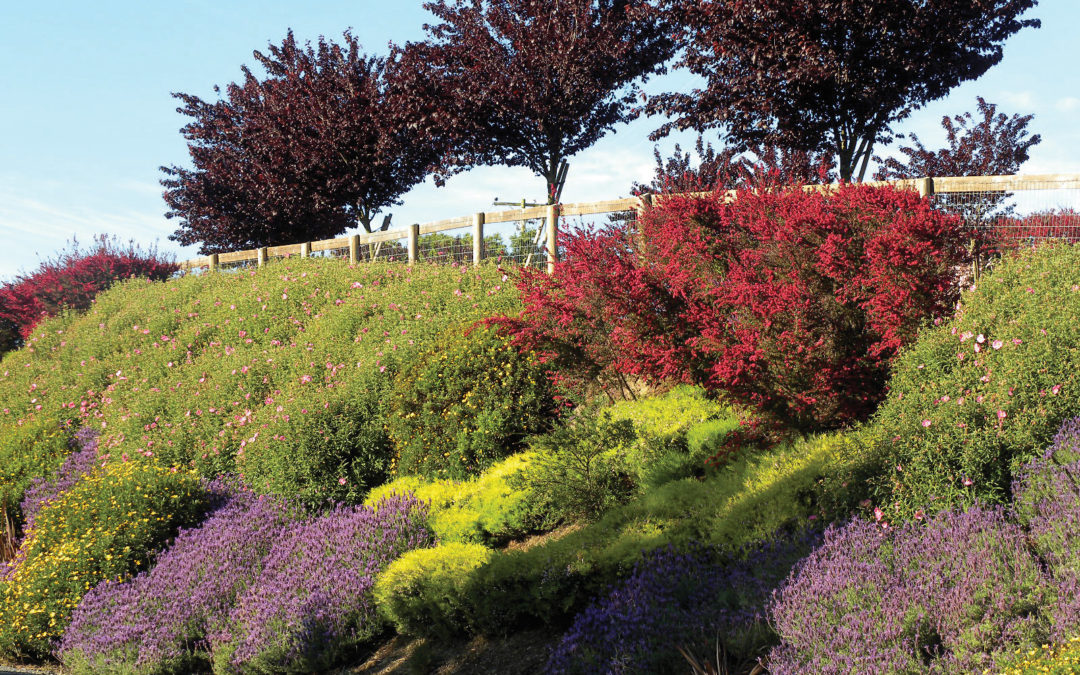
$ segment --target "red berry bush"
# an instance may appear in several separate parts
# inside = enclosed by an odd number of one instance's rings
[[[89,250],[81,250],[76,241],[53,259],[44,260],[33,273],[19,275],[12,281],[0,285],[0,354],[17,347],[31,334],[35,326],[45,317],[54,316],[65,308],[84,310],[88,308],[96,295],[117,281],[133,277],[146,277],[156,281],[169,278],[179,268],[173,261],[158,253],[156,246],[144,251],[131,242],[124,248],[114,238],[98,235]]]
[[[949,312],[957,297],[954,269],[965,260],[960,219],[940,212],[913,192],[847,184],[831,193],[793,188],[739,191],[737,198],[669,196],[641,215],[634,231],[615,223],[600,231],[569,232],[564,239],[565,258],[550,277],[524,272],[520,283],[526,310],[511,322],[517,341],[545,354],[563,374],[611,386],[627,374],[697,383],[755,407],[782,424],[802,431],[834,427],[867,417],[882,399],[890,361],[926,321]]]

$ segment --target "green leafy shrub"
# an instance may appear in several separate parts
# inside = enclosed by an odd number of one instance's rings
[[[645,553],[670,545],[680,548],[695,540],[731,553],[775,538],[780,533],[802,530],[809,524],[834,521],[848,513],[829,511],[830,506],[847,502],[822,497],[824,478],[842,469],[864,444],[863,438],[849,432],[816,436],[752,453],[743,453],[705,479],[680,479],[648,491],[628,504],[611,509],[597,522],[547,539],[526,550],[498,551],[489,562],[472,572],[458,602],[467,608],[467,623],[482,633],[498,634],[538,623],[560,625],[619,578],[625,577]]]
[[[470,572],[489,561],[494,552],[478,544],[451,542],[433,548],[410,551],[391,563],[376,581],[374,596],[380,612],[401,634],[444,637],[462,632],[466,627],[466,617],[461,592]]]
[[[21,522],[21,515],[18,511],[18,506],[33,479],[48,476],[62,464],[64,460],[72,451],[72,430],[70,420],[59,421],[50,417],[37,417],[23,424],[0,430],[0,513],[4,513],[14,523]]]
[[[441,542],[484,543],[490,545],[497,545],[529,533],[550,528],[555,523],[544,505],[520,479],[535,458],[535,453],[519,453],[494,464],[477,477],[464,481],[441,480],[429,481],[417,476],[405,476],[370,491],[364,504],[373,505],[383,498],[392,494],[414,493],[418,499],[429,504],[429,526]]]
[[[1080,284],[1076,272],[1080,264],[1080,246],[1048,245],[1007,256],[962,299],[961,308],[952,319],[922,333],[914,345],[902,353],[895,366],[887,398],[876,418],[889,451],[888,472],[876,481],[888,516],[911,517],[918,509],[929,513],[949,507],[968,506],[978,500],[1001,503],[1007,499],[1013,472],[1047,445],[1064,419],[1080,411]]]
[[[522,354],[496,328],[477,325],[470,328],[453,328],[446,331],[442,341],[421,354],[413,365],[403,368],[396,378],[386,427],[398,453],[398,472],[417,473],[432,478],[460,478],[477,474],[496,460],[518,450],[526,436],[544,430],[554,410],[551,385],[535,354]]]
[[[0,581],[0,655],[43,658],[49,655],[54,640],[59,638],[84,594],[99,583],[123,581],[150,564],[152,557],[182,528],[196,525],[209,506],[209,497],[195,474],[135,461],[111,463],[77,483],[37,513],[34,529],[22,543],[9,571]]]
[[[531,489],[538,499],[548,504],[556,516],[565,520],[596,520],[608,509],[628,501],[636,491],[635,479],[627,470],[625,456],[638,437],[630,420],[613,420],[608,412],[584,407],[566,424],[558,426],[546,435],[534,438],[530,444],[537,457],[522,479],[523,485]]]
[[[607,410],[613,420],[628,420],[633,423],[637,439],[627,450],[623,457],[625,468],[633,476],[640,489],[655,487],[672,480],[703,474],[707,460],[717,451],[719,444],[740,425],[735,413],[707,397],[702,388],[682,385],[660,396],[616,403]],[[695,431],[700,425],[706,425],[711,431],[705,433],[705,426]]]

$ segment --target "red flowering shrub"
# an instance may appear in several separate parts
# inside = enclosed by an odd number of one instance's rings
[[[54,259],[42,261],[37,270],[0,286],[0,353],[19,346],[22,340],[28,337],[43,318],[56,315],[64,308],[86,310],[95,296],[116,281],[133,277],[147,277],[153,280],[167,279],[178,269],[177,265],[158,253],[155,246],[144,252],[133,243],[124,248],[113,239],[100,234],[88,251],[82,251],[75,242],[69,250],[63,251]]]
[[[612,382],[614,373],[694,382],[752,405],[782,423],[801,430],[834,427],[868,416],[882,398],[890,360],[928,318],[948,313],[957,297],[952,269],[965,258],[958,218],[937,211],[915,193],[848,184],[829,194],[789,188],[740,192],[733,202],[718,195],[702,198],[671,196],[640,216],[634,235],[614,225],[600,232],[569,233],[564,240],[566,255],[550,278],[525,273],[520,282],[526,307],[520,319],[511,322],[519,342],[546,353],[562,371]]]

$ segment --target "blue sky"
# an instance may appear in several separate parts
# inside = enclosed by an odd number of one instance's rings
[[[159,166],[187,163],[187,150],[178,129],[185,123],[170,92],[178,91],[213,98],[212,87],[238,80],[241,64],[253,64],[252,51],[280,41],[291,26],[299,40],[336,39],[349,27],[370,53],[384,53],[387,43],[421,39],[427,15],[420,0],[308,0],[302,3],[271,0],[178,0],[171,2],[100,0],[96,3],[41,0],[3,3],[0,18],[0,282],[32,269],[74,237],[83,242],[102,232],[175,253],[179,260],[195,256],[194,246],[184,249],[166,240],[176,225],[163,217]],[[940,117],[975,109],[975,96],[982,95],[1008,113],[1035,113],[1031,129],[1043,135],[1023,173],[1080,172],[1080,42],[1074,33],[1080,24],[1080,1],[1044,0],[1031,14],[1043,20],[1043,28],[1014,36],[1006,45],[1004,61],[979,80],[959,86],[948,97],[917,112],[900,130],[917,132],[930,148],[943,142]],[[441,189],[429,183],[416,187],[393,212],[395,226],[489,210],[492,199],[541,198],[544,182],[521,168],[482,167],[453,178]],[[625,197],[632,182],[651,176],[653,143],[646,138],[659,121],[646,119],[622,127],[571,160],[564,202]],[[649,82],[649,91],[689,86],[687,76],[676,74]],[[662,142],[661,150],[667,152],[677,140],[691,146],[693,137],[687,135]]]

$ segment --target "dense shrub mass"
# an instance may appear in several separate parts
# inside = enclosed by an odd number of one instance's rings
[[[524,273],[521,284],[526,313],[514,325],[517,340],[544,353],[559,368],[587,380],[619,372],[696,382],[724,392],[800,430],[834,427],[867,417],[881,400],[890,361],[928,319],[948,313],[955,299],[954,267],[964,259],[959,219],[934,210],[929,202],[908,191],[849,185],[829,194],[797,188],[741,193],[731,202],[719,194],[704,198],[671,196],[642,215],[633,234],[615,225],[605,231],[567,235],[565,260],[552,276]]]
[[[375,580],[384,567],[406,551],[435,543],[425,524],[423,506],[413,497],[385,499],[375,506],[337,507],[315,519],[297,521],[283,531],[263,561],[261,573],[238,597],[222,627],[208,635],[216,672],[316,672],[324,670],[378,632],[381,627],[372,596]]]
[[[51,653],[53,642],[60,637],[78,603],[91,588],[104,581],[122,581],[148,566],[156,552],[162,549],[180,528],[196,525],[209,505],[209,497],[195,474],[167,469],[150,462],[114,462],[96,471],[44,506],[36,515],[34,528],[22,543],[12,565],[0,581],[0,655],[44,658]]]
[[[208,636],[222,628],[238,597],[259,578],[264,558],[297,515],[283,500],[257,496],[237,486],[218,486],[226,500],[197,528],[184,530],[151,569],[121,583],[103,583],[90,590],[77,608],[56,652],[66,668],[75,673],[116,672],[190,672],[206,669],[211,660]]]
[[[32,479],[19,507],[24,519],[24,531],[33,531],[37,513],[51,502],[59,497],[81,479],[92,472],[97,462],[97,430],[85,427],[76,432],[71,441],[75,446],[75,450],[56,471],[52,477]]]
[[[477,474],[497,460],[520,449],[525,436],[545,430],[554,414],[554,402],[552,388],[545,371],[534,354],[522,354],[496,328],[478,325],[470,327],[454,327],[444,332],[438,344],[419,354],[417,359],[397,374],[386,427],[397,452],[397,471],[406,474],[416,473],[431,478],[460,478]]]
[[[15,280],[0,285],[0,357],[6,351],[21,345],[30,335],[35,327],[43,318],[56,315],[65,309],[86,310],[97,295],[117,281],[134,277],[145,277],[152,280],[168,279],[178,268],[174,262],[161,254],[153,246],[145,252],[132,243],[125,247],[103,235],[95,238],[92,247],[84,252],[76,243],[53,259],[43,261],[33,273],[19,275]]]
[[[324,504],[329,500],[356,502],[388,476],[393,453],[385,428],[387,401],[398,366],[439,341],[445,329],[493,314],[517,311],[517,299],[496,268],[419,268],[374,264],[354,268],[340,262],[312,259],[274,263],[258,270],[188,277],[161,284],[128,281],[99,296],[87,315],[49,320],[31,335],[24,350],[7,355],[0,369],[0,466],[0,472],[19,474],[2,482],[24,481],[8,504],[17,503],[30,478],[49,475],[69,453],[58,438],[55,454],[37,440],[69,421],[101,430],[100,451],[109,460],[153,456],[168,464],[194,466],[205,477],[238,470],[256,491],[284,494],[308,504]]]
[[[73,449],[73,422],[69,419],[58,420],[55,416],[42,416],[21,424],[3,428],[0,434],[0,507],[13,524],[22,522],[27,515],[20,508],[26,497],[27,490],[37,483],[48,483],[67,460]],[[39,504],[39,500],[33,499],[25,504],[33,509]],[[43,493],[54,493],[46,488],[37,488]]]
[[[482,545],[451,542],[428,549],[419,549],[408,552],[390,564],[375,583],[374,596],[380,612],[401,634],[410,635],[445,637],[467,632],[470,628],[461,599],[461,589],[468,579],[469,573],[489,560],[494,553]]]
[[[926,512],[973,503],[977,499],[1006,502],[1013,473],[1041,448],[1045,448],[1064,419],[1080,412],[1080,290],[1080,247],[1047,245],[1008,256],[970,292],[966,293],[955,317],[926,332],[898,359],[889,386],[889,396],[876,417],[889,450],[882,465],[890,469],[878,481],[882,504],[890,518],[899,515],[910,518],[918,509]]]
[[[1037,610],[1053,595],[1039,562],[1027,548],[1024,530],[1007,520],[1002,509],[973,507],[966,512],[943,512],[924,524],[912,522],[884,535],[880,524],[858,520],[826,532],[824,545],[808,557],[795,578],[778,593],[772,616],[784,644],[770,652],[769,671],[779,673],[890,673],[923,672],[929,667],[945,672],[981,672],[1011,648],[1037,645],[1047,636],[1048,626]]]
[[[1045,562],[1057,589],[1057,598],[1050,606],[1052,634],[1056,641],[1063,642],[1080,633],[1080,418],[1072,418],[1063,424],[1050,447],[1042,455],[1023,467],[1013,487],[1015,511],[1020,522],[1028,528],[1033,546]]]
[[[685,673],[689,665],[678,651],[680,647],[696,658],[713,663],[719,653],[725,665],[738,672],[757,659],[774,638],[767,624],[766,603],[770,593],[787,575],[795,561],[809,551],[817,537],[811,533],[753,548],[742,559],[717,559],[715,553],[697,546],[683,552],[668,548],[643,559],[626,579],[615,585],[606,596],[581,612],[553,651],[546,669],[550,673]]]

